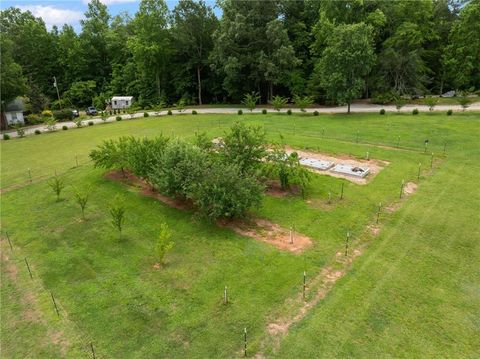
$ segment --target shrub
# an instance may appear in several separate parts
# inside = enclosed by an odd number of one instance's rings
[[[68,130],[68,127],[65,125],[63,125],[62,128],[62,130]]]
[[[148,112],[144,112],[143,115],[143,117],[149,117],[149,113]]]
[[[89,198],[90,190],[86,190],[82,191],[75,189],[74,196],[75,202],[80,206],[82,215],[82,219],[85,220],[85,217],[84,212]]]
[[[401,108],[405,106],[406,102],[403,98],[399,97],[395,99],[395,105],[398,113],[399,111],[400,113]]]
[[[13,125],[13,128],[15,128],[17,133],[17,135],[19,138],[23,138],[25,135],[25,129],[23,128],[21,123],[17,123]]]
[[[143,178],[149,182],[149,175],[158,163],[168,142],[168,138],[161,136],[153,138],[147,138],[137,139],[130,137],[127,143],[122,146],[122,151],[126,157],[126,165],[134,174]]]
[[[173,114],[171,110],[168,110],[167,113],[167,115],[172,115]]]
[[[238,115],[243,115],[243,112],[240,108],[237,112]]]
[[[302,97],[298,95],[295,95],[294,98],[295,107],[296,105],[302,112],[306,112],[306,108],[312,104],[313,102],[313,98],[310,96],[304,96]]]
[[[173,248],[174,242],[170,240],[172,236],[172,232],[166,223],[160,223],[160,231],[154,251],[157,260],[159,264],[163,264],[165,255]]]
[[[106,122],[108,118],[106,112],[102,111],[100,117],[101,115],[101,119],[104,123]]]
[[[313,113],[314,116],[319,116],[319,113],[316,109]]]
[[[196,110],[192,110],[192,115],[197,115],[197,111]]]
[[[374,94],[374,96],[372,98],[371,102],[375,104],[381,104],[383,105],[394,102],[396,100],[397,96],[392,92],[388,92],[386,93]]]
[[[222,155],[226,158],[226,162],[231,163],[235,163],[243,173],[256,167],[262,160],[266,154],[265,135],[265,131],[261,127],[255,126],[249,126],[239,122],[235,122],[228,133],[226,133],[223,139],[224,145],[221,149]]]
[[[457,101],[461,106],[464,112],[470,105],[470,101],[471,102],[470,98],[468,98],[468,96],[464,94],[463,94],[457,98]]]
[[[94,124],[94,122],[93,121],[89,121],[88,124],[88,126],[93,126]]]
[[[71,110],[69,109],[65,109],[61,110],[53,111],[53,117],[59,121],[65,121],[72,120],[73,118],[73,114]]]
[[[61,192],[65,187],[65,185],[64,180],[56,175],[53,178],[47,182],[49,186],[50,186],[57,197],[57,201],[59,201]]]
[[[385,109],[381,109],[379,113],[382,115],[384,115],[386,113]]]
[[[291,115],[292,113],[291,109],[288,109],[287,111],[287,115]]]
[[[42,132],[38,129],[37,129],[33,132],[37,135],[40,135],[41,133]]]
[[[48,131],[52,132],[56,130],[56,125],[58,121],[53,118],[54,117],[50,117],[45,120],[45,124],[47,128]]]
[[[116,121],[122,121],[122,117],[120,116],[116,116]]]
[[[52,111],[48,110],[44,110],[44,112],[43,110],[41,114],[42,116],[43,117],[53,117],[53,115]]]
[[[260,98],[260,94],[259,96],[258,92],[253,92],[250,94],[245,94],[242,103],[243,105],[244,103],[245,107],[251,111],[253,111],[254,108],[255,110],[256,104]]]
[[[76,118],[74,121],[74,122],[77,127],[77,128],[81,128],[83,125],[82,120],[80,118]]]
[[[430,96],[425,99],[426,106],[427,105],[429,107],[429,111],[433,111],[434,108],[438,102],[438,99]]]
[[[203,152],[197,147],[189,143],[183,141],[179,139],[169,141],[158,161],[154,166],[149,175],[149,180],[163,193],[172,196],[184,199],[188,196],[189,190],[192,184],[200,180],[205,157]]]
[[[177,111],[180,112],[184,111],[186,106],[187,102],[184,98],[181,98],[178,102],[174,104],[174,107],[176,107]]]
[[[28,115],[27,115],[25,119],[26,119],[27,124],[34,125],[39,124],[43,122],[42,118],[39,115],[35,114],[30,114]]]
[[[109,212],[111,216],[111,225],[121,233],[123,226],[125,218],[125,211],[126,211],[123,198],[121,196],[117,195],[116,195],[113,200],[109,203],[108,208]]]
[[[447,116],[451,116],[453,113],[452,109],[449,109],[447,112]]]
[[[209,166],[203,168],[204,172],[199,181],[193,182],[190,197],[201,214],[210,219],[215,220],[219,218],[230,218],[242,216],[251,208],[259,206],[261,201],[263,190],[263,186],[257,182],[256,178],[250,174],[242,174],[240,167],[233,163],[226,163],[217,158],[210,162]]]
[[[94,163],[94,167],[98,167],[108,169],[118,168],[124,171],[124,168],[128,168],[129,163],[127,154],[129,146],[132,141],[132,137],[121,137],[116,140],[107,140],[105,141],[95,149],[90,152],[90,157]]]
[[[288,100],[287,98],[280,96],[279,97],[278,95],[273,97],[271,103],[273,107],[276,111],[279,111],[287,104]]]
[[[419,114],[419,110],[416,108],[412,110],[412,114],[414,115],[418,115]]]
[[[267,114],[267,110],[266,109],[262,109],[262,114]]]
[[[9,140],[10,139],[10,135],[6,133],[3,134],[3,139],[5,140]]]

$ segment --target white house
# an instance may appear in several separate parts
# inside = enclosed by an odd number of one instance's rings
[[[24,118],[23,114],[24,108],[24,103],[22,99],[20,98],[16,98],[16,99],[9,103],[7,105],[5,109],[5,118],[8,125],[14,125],[19,123],[23,125],[24,123]]]
[[[111,105],[112,109],[123,109],[127,108],[131,106],[133,101],[133,97],[131,96],[113,96],[111,100]]]

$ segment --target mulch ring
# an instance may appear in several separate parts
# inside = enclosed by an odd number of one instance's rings
[[[308,237],[292,230],[284,228],[265,219],[254,218],[249,220],[221,220],[217,221],[217,225],[223,228],[228,228],[241,235],[255,239],[274,246],[280,250],[289,251],[293,253],[300,253],[313,244],[312,240]],[[188,210],[194,206],[191,202],[176,199],[163,195],[156,191],[146,182],[128,171],[115,170],[104,174],[107,179],[120,182],[129,186],[137,188],[142,195],[154,198],[171,207],[182,210]]]

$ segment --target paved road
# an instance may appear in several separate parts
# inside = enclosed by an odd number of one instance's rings
[[[351,106],[351,112],[356,113],[378,113],[382,108],[389,112],[397,112],[395,106],[391,105],[353,104]],[[251,112],[244,108],[194,108],[200,114],[236,114],[241,109],[246,113]],[[347,113],[347,106],[339,106],[337,107],[328,107],[310,108],[305,112],[310,113],[317,111],[320,113]],[[400,112],[405,113],[409,113],[416,108],[421,112],[429,112],[428,106],[422,105],[410,105],[403,106]],[[463,110],[460,105],[436,105],[434,111],[437,112],[445,112],[450,109],[459,112]],[[42,125],[25,128],[25,135],[32,135],[36,129],[42,132],[48,132],[47,126]],[[63,126],[70,128],[76,128],[76,123],[70,121],[66,122],[58,122],[55,129],[58,130]],[[98,117],[93,117],[82,121],[83,126],[88,126],[88,122],[92,121],[96,124],[104,122]],[[120,115],[122,119],[141,118],[144,112],[140,112],[132,115],[128,114]],[[147,111],[150,116],[162,116],[167,114],[167,110],[162,111]],[[480,111],[480,102],[472,104],[466,111]],[[17,136],[16,130],[6,131],[12,138]],[[116,122],[116,116],[112,116],[107,118],[106,122]],[[261,113],[263,108],[259,107],[252,111],[252,113]],[[182,114],[191,113],[190,108],[180,113]],[[302,112],[298,109],[290,109],[294,112]],[[172,111],[174,115],[180,114],[179,111]],[[266,109],[270,112],[275,111],[271,108]],[[279,112],[284,113],[288,110],[284,109]]]

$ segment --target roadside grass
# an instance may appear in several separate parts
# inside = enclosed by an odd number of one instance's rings
[[[338,282],[329,296],[286,337],[279,353],[267,352],[280,357],[358,356],[395,355],[401,344],[404,355],[442,355],[445,344],[436,350],[434,344],[449,337],[452,353],[457,341],[462,341],[462,353],[475,351],[475,310],[479,309],[478,284],[478,224],[468,219],[478,207],[478,196],[462,194],[473,189],[474,171],[478,170],[478,115],[469,113],[449,117],[439,115],[323,115],[318,117],[270,115],[208,115],[150,118],[33,137],[2,144],[2,188],[15,184],[29,167],[38,175],[48,175],[73,168],[76,153],[85,165],[65,173],[68,186],[59,203],[44,180],[2,194],[2,227],[9,232],[15,247],[12,254],[16,261],[26,255],[44,288],[53,292],[72,324],[71,331],[82,337],[82,349],[92,340],[100,357],[234,357],[241,352],[243,327],[249,327],[249,354],[254,355],[266,337],[265,328],[272,315],[280,315],[284,301],[300,292],[303,270],[313,277],[343,247],[346,230],[352,231],[354,243],[363,239],[366,225],[374,221],[377,204],[397,201],[401,179],[415,181],[419,161],[424,169],[418,194],[404,200],[403,207],[394,214],[382,214],[383,231],[354,266],[352,272]],[[265,126],[270,140],[278,140],[280,132],[290,146],[363,157],[369,151],[370,158],[387,160],[391,162],[369,185],[361,186],[336,178],[316,174],[309,195],[310,204],[296,197],[277,198],[265,197],[263,206],[253,213],[313,237],[314,247],[300,255],[286,253],[206,222],[190,213],[172,209],[125,186],[104,179],[103,171],[94,169],[87,162],[88,152],[104,139],[130,134],[151,136],[161,133],[189,137],[196,131],[206,131],[211,135],[220,135],[237,119]],[[2,348],[7,353],[14,353],[13,342],[3,340],[5,327],[17,333],[37,351],[45,331],[23,331],[15,326],[23,309],[2,312]],[[173,229],[175,245],[164,268],[155,270],[152,250],[162,220]],[[127,224],[121,238],[110,226],[106,205],[116,193],[122,193],[127,200]],[[85,223],[72,198],[73,186],[89,186],[93,188]],[[423,153],[423,140],[430,139],[429,151],[439,152],[433,173],[429,171],[430,155]],[[229,287],[230,305],[222,305],[223,287]],[[471,179],[463,182],[461,169],[469,167]],[[2,300],[13,291],[2,281]],[[381,148],[374,145],[396,146],[397,134],[401,135],[400,148]],[[345,200],[338,200],[342,181],[345,185]],[[381,309],[386,307],[395,312],[398,301],[400,311],[394,315]],[[401,309],[417,316],[408,319],[401,315]],[[327,205],[328,191],[334,194],[334,203]],[[433,344],[423,350],[417,343],[429,341]],[[446,155],[441,154],[445,140],[448,144]],[[460,203],[466,208],[463,213],[455,209]],[[455,315],[448,315],[447,309],[455,307]],[[429,304],[434,292],[438,301]],[[407,341],[415,341],[410,350]],[[446,263],[451,267],[437,268]],[[463,291],[455,291],[462,284]]]

